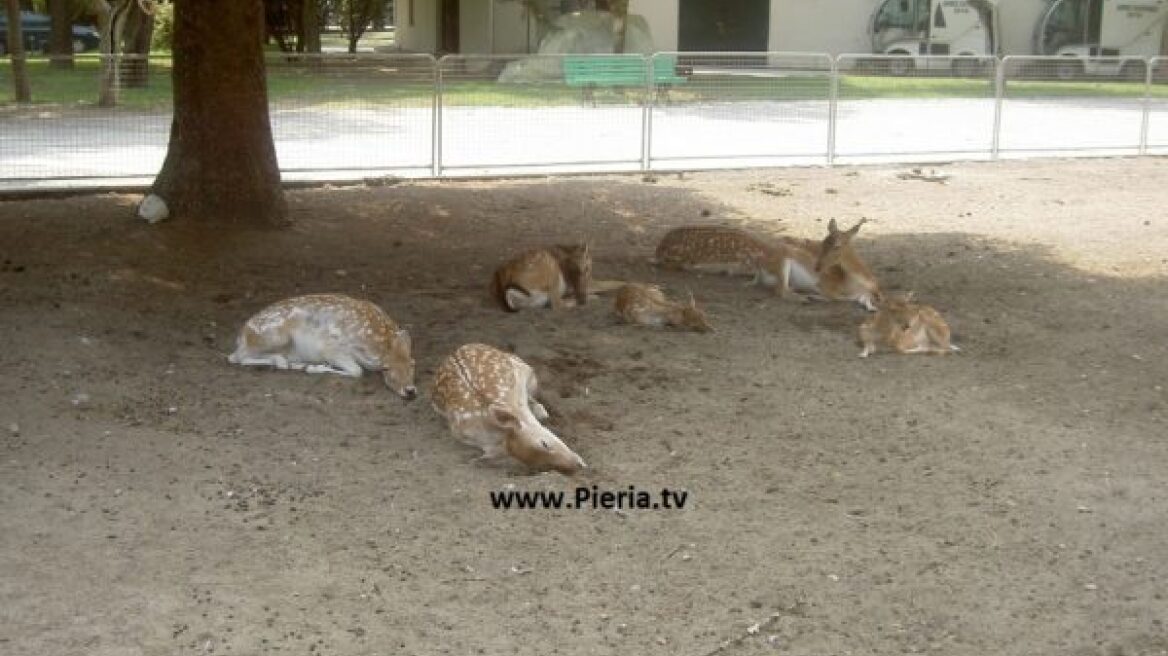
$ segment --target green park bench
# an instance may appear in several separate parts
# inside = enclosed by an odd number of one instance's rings
[[[568,55],[563,60],[564,81],[568,86],[581,88],[585,100],[596,106],[594,93],[597,88],[645,89],[648,59],[623,55],[598,55],[574,56]],[[653,59],[653,84],[659,96],[666,99],[668,91],[672,86],[687,83],[689,70],[679,67],[675,56],[658,56]]]

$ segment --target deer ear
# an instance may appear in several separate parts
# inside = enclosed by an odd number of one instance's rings
[[[847,231],[848,236],[853,236],[858,233],[862,225],[866,222],[866,218],[861,218],[851,229]]]
[[[495,424],[502,428],[512,430],[517,430],[520,426],[519,419],[512,411],[500,406],[492,406],[490,409],[491,418]]]
[[[836,234],[838,231],[837,221],[833,218],[829,220],[828,229],[829,234]]]

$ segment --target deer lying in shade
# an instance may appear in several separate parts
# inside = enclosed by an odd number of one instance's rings
[[[332,373],[359,378],[365,370],[380,372],[387,387],[406,400],[413,400],[417,394],[414,382],[414,361],[411,354],[411,340],[407,331],[398,327],[385,311],[373,303],[338,294],[314,294],[285,299],[262,309],[245,323],[238,336],[236,349],[227,359],[234,364],[303,370],[309,373]]]
[[[712,330],[704,312],[698,308],[691,293],[688,303],[684,304],[668,300],[659,286],[639,283],[627,283],[618,289],[614,301],[614,311],[621,320],[628,323],[656,327],[674,326],[701,332],[708,332]]]
[[[926,353],[931,354],[946,354],[961,350],[950,342],[950,328],[938,312],[928,305],[913,303],[913,293],[902,295],[889,296],[883,300],[876,314],[868,318],[859,326],[858,336],[862,349],[860,357],[865,358],[875,351],[878,345],[884,345],[902,354]]]
[[[558,310],[568,304],[564,297],[571,291],[575,304],[584,305],[587,301],[592,269],[592,260],[589,247],[585,245],[558,245],[532,250],[519,254],[498,268],[494,273],[490,287],[490,294],[503,309],[513,313],[524,308],[550,307]]]
[[[547,410],[535,399],[538,383],[532,368],[516,356],[484,344],[467,344],[460,347],[441,364],[436,373],[431,393],[433,408],[445,418],[452,433],[461,441],[482,450],[481,460],[492,460],[509,457],[537,470],[553,469],[565,474],[573,474],[586,466],[585,462],[540,422],[548,418]]]
[[[855,251],[850,243],[864,221],[846,231],[840,231],[833,218],[828,227],[828,234],[822,241],[785,237],[771,242],[738,229],[719,226],[690,226],[673,229],[664,236],[657,248],[655,260],[661,266],[685,270],[732,273],[755,273],[754,283],[771,287],[778,296],[786,296],[788,292],[831,300],[853,300],[873,312],[880,295],[878,281]]]

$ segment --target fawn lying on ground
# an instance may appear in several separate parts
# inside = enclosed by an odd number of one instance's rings
[[[431,396],[434,409],[445,417],[453,434],[463,442],[481,449],[483,461],[509,456],[535,469],[553,469],[565,474],[572,474],[586,466],[583,460],[540,422],[548,417],[547,410],[535,399],[538,383],[532,368],[516,356],[483,344],[467,344],[460,347],[441,364],[435,375]]]
[[[494,273],[490,288],[491,295],[506,311],[515,312],[522,308],[535,308],[549,306],[554,310],[565,306],[564,297],[570,289],[577,305],[586,304],[591,279],[592,261],[589,247],[585,245],[556,245],[522,253],[500,266]]]
[[[386,385],[405,400],[416,398],[414,382],[414,361],[411,356],[411,340],[408,332],[400,328],[381,308],[370,302],[338,294],[315,294],[289,298],[272,304],[251,317],[243,326],[238,336],[236,349],[228,358],[231,363],[243,365],[269,365],[281,369],[301,369],[311,373],[333,373],[359,378],[365,369],[381,372]]]
[[[891,295],[883,299],[876,314],[860,324],[858,331],[859,341],[863,348],[859,357],[867,357],[876,350],[877,345],[883,344],[903,354],[923,353],[944,354],[961,350],[950,342],[950,329],[938,312],[930,306],[913,303],[912,292],[902,295]]]
[[[622,286],[617,292],[614,302],[614,310],[618,317],[625,322],[655,327],[672,326],[691,329],[700,332],[707,332],[712,330],[704,313],[697,306],[691,293],[688,304],[669,301],[658,286],[639,283],[629,283]]]

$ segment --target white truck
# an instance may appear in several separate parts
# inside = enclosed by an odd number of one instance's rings
[[[887,68],[893,75],[908,75],[913,69],[950,71],[959,75],[971,76],[982,72],[985,62],[975,58],[996,55],[996,14],[995,0],[884,0],[873,14],[869,28],[874,53],[898,57],[888,60]]]
[[[1066,58],[1055,65],[1054,72],[1059,79],[1073,79],[1081,75],[1116,76],[1136,80],[1144,79],[1146,68],[1143,58],[1160,55],[1168,13],[1168,0],[1051,0],[1037,24],[1034,36],[1034,50],[1036,54]]]

